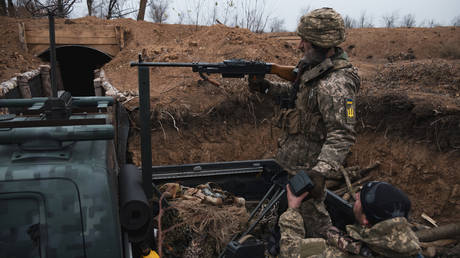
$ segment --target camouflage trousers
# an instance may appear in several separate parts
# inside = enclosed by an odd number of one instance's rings
[[[331,219],[324,203],[326,195],[325,193],[322,198],[317,200],[311,199],[304,201],[301,205],[299,209],[301,215],[304,221],[304,225],[306,232],[305,238],[322,238],[327,239],[327,232],[329,228],[332,224]]]

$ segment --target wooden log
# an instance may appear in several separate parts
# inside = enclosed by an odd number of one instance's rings
[[[352,184],[353,187],[355,187],[362,184],[363,183],[368,181],[372,179],[372,177],[370,176],[366,176],[357,181],[353,183]],[[337,195],[341,196],[348,191],[348,187],[344,187],[339,189],[335,191],[334,191]]]
[[[32,98],[32,96],[30,88],[27,77],[22,75],[18,75],[17,78],[17,84],[22,98]]]
[[[103,96],[103,85],[102,87],[103,82],[101,78],[95,78],[93,82],[94,86],[95,96]]]
[[[348,191],[350,194],[352,199],[354,200],[355,196],[355,192],[351,183],[347,170],[342,166],[339,167],[339,168],[343,175],[345,180]]]
[[[40,65],[39,67],[41,79],[41,81],[43,92],[45,97],[51,97],[52,95],[51,83],[50,78],[50,69],[49,65]]]
[[[417,236],[421,242],[430,242],[438,240],[443,239],[457,238],[460,237],[460,223],[453,223],[455,224],[451,224],[445,225],[430,229],[418,231],[415,232]]]
[[[19,40],[21,44],[21,46],[25,52],[28,52],[26,37],[25,26],[26,25],[22,22],[21,21],[18,25],[19,31]]]
[[[124,43],[125,45],[124,38],[124,31],[123,27],[119,26],[116,26],[115,28],[115,32],[117,41],[119,44],[120,50],[124,48]]]
[[[423,248],[427,248],[432,246],[435,247],[442,247],[453,244],[457,243],[459,241],[452,239],[441,239],[443,240],[438,240],[431,242],[421,242],[420,245]]]

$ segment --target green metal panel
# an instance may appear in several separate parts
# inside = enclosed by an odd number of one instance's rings
[[[14,193],[23,194],[27,192],[35,193],[43,197],[46,209],[47,253],[47,257],[121,257],[122,253],[121,242],[121,232],[118,214],[117,202],[116,171],[107,170],[108,156],[108,148],[113,148],[112,141],[99,140],[95,141],[83,141],[71,142],[64,145],[61,151],[67,155],[43,155],[44,150],[36,151],[23,151],[17,144],[0,145],[0,195],[7,193]],[[26,153],[27,158],[14,159],[14,153]]]

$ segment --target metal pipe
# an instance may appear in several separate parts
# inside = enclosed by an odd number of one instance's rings
[[[275,189],[276,185],[277,184],[272,184],[272,185],[265,195],[259,202],[256,207],[251,213],[249,218],[248,221],[251,221],[254,216],[259,209],[272,192]]]
[[[49,127],[18,128],[0,130],[0,144],[20,144],[32,141],[48,140],[63,141],[74,141],[97,140],[111,140],[114,136],[114,129],[112,125],[82,125],[78,126],[71,126]]]
[[[140,132],[141,142],[141,151],[142,173],[142,184],[146,195],[148,199],[152,198],[153,193],[152,184],[152,164],[151,141],[151,132],[150,109],[150,96],[149,73],[149,67],[138,67],[139,98],[140,112],[141,128]]]
[[[51,65],[50,76],[52,92],[52,97],[57,97],[56,73],[56,58],[55,37],[55,24],[54,13],[50,12],[48,13],[49,25],[49,31],[50,51],[50,61]]]

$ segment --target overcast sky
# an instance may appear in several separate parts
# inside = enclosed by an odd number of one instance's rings
[[[407,14],[411,14],[415,16],[417,25],[424,21],[433,20],[442,25],[450,25],[455,16],[460,16],[460,0],[368,0],[319,0],[311,1],[289,0],[268,0],[273,6],[273,15],[281,17],[285,19],[286,29],[291,31],[295,30],[297,24],[301,9],[309,6],[313,9],[324,7],[332,7],[343,16],[347,15],[356,19],[360,17],[364,11],[368,17],[371,17],[375,26],[383,26],[382,19],[382,15],[389,15],[395,12],[401,17]]]
[[[289,31],[295,31],[302,10],[310,7],[310,10],[323,7],[332,7],[344,17],[348,15],[352,18],[357,19],[364,13],[376,28],[384,26],[382,16],[396,13],[400,18],[408,14],[415,16],[416,24],[418,26],[423,22],[426,24],[432,21],[440,25],[451,25],[454,18],[460,16],[460,0],[357,0],[314,0],[309,1],[303,0],[258,0],[260,2],[265,2],[265,13],[271,17],[275,17],[285,20],[284,28]],[[193,2],[198,0],[165,0],[170,2],[169,18],[166,23],[175,23],[177,20],[177,10],[193,9]],[[86,1],[81,0],[72,17],[80,17],[87,14]],[[204,0],[210,4],[218,2],[221,10],[229,0]],[[139,0],[127,0],[132,1],[133,5],[138,5]],[[146,20],[150,19],[146,11]],[[242,1],[237,0],[233,0],[238,3]],[[253,4],[256,0],[250,0]],[[131,18],[137,17],[132,14]]]

